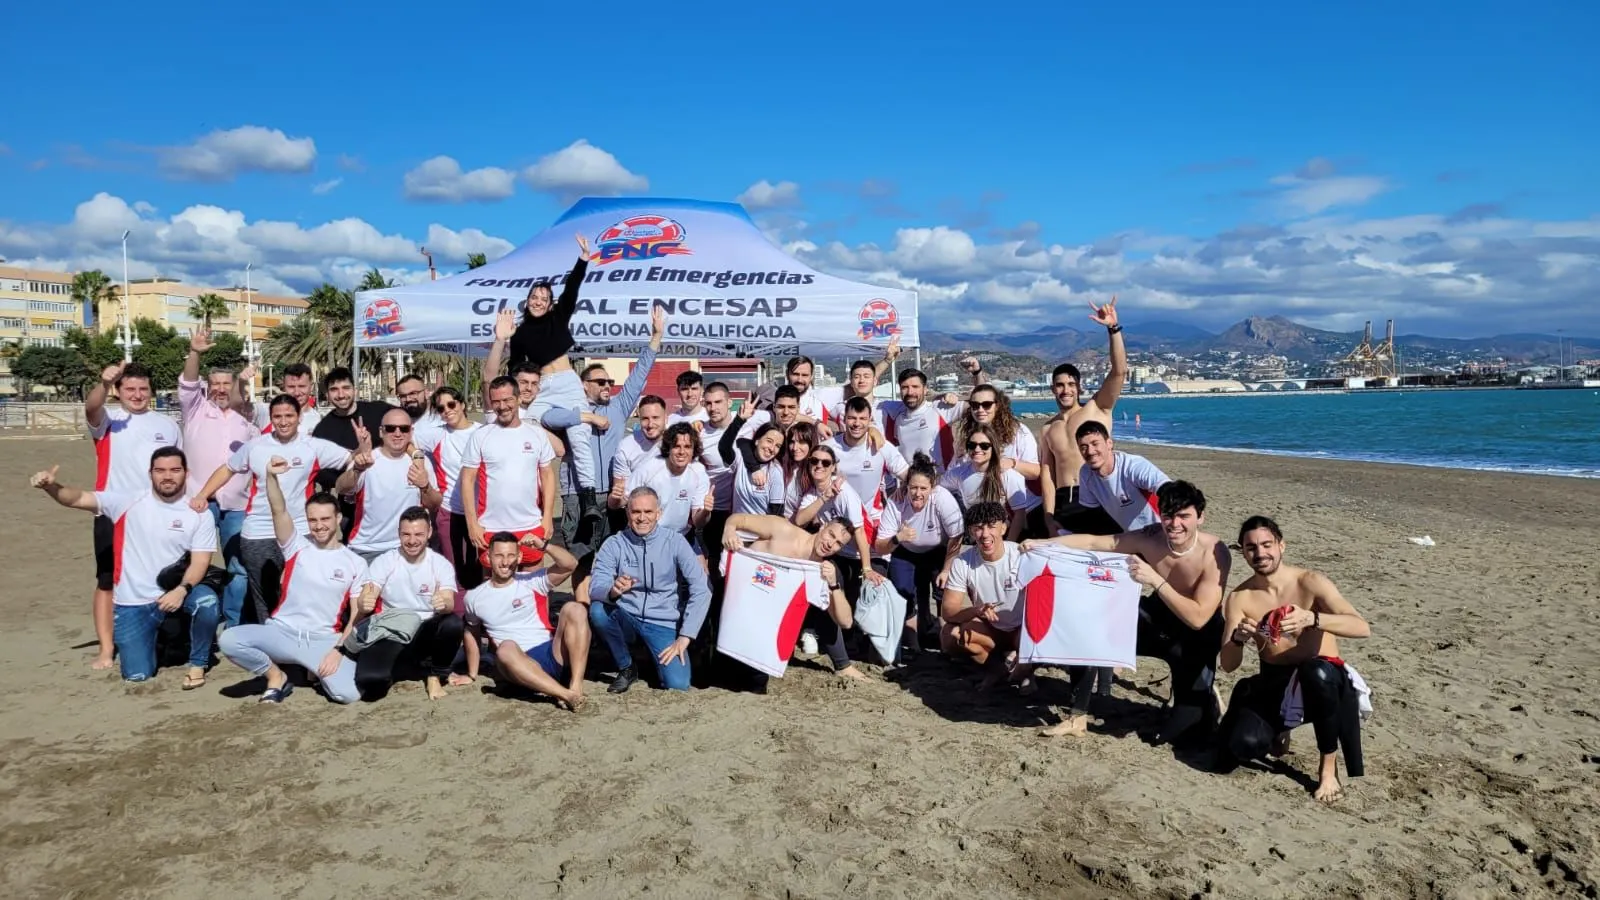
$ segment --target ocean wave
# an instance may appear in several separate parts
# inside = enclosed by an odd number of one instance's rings
[[[1480,471],[1573,478],[1600,479],[1600,469],[1551,466],[1512,466],[1502,463],[1444,458],[1406,457],[1376,453],[1336,453],[1325,451],[1299,451],[1234,447],[1165,440],[1157,438],[1121,436],[1117,438],[1118,443],[1133,443],[1231,453],[1314,459],[1326,459],[1472,471]]]

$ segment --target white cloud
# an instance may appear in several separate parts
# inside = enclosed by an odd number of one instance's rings
[[[1311,180],[1306,180],[1293,176],[1280,176],[1273,179],[1273,183],[1284,188],[1280,199],[1294,211],[1303,214],[1317,214],[1334,207],[1362,205],[1389,189],[1386,179],[1374,176],[1340,176]]]
[[[523,170],[522,177],[529,187],[568,200],[585,195],[614,196],[627,192],[648,190],[648,178],[630,172],[609,152],[580,139],[563,149],[544,156],[536,163]]]
[[[311,171],[316,158],[315,144],[311,138],[290,138],[281,130],[248,125],[228,130],[216,130],[187,145],[157,149],[158,168],[170,177],[185,180],[210,181],[230,181],[242,172],[302,173]]]
[[[427,277],[418,242],[399,234],[387,234],[359,218],[338,219],[307,227],[293,221],[250,220],[244,212],[205,204],[191,206],[169,217],[160,217],[145,203],[130,204],[117,196],[101,193],[78,205],[71,220],[59,225],[21,225],[0,220],[0,254],[15,264],[62,270],[97,268],[121,275],[121,233],[129,231],[129,267],[133,277],[170,276],[192,284],[225,285],[242,283],[245,263],[252,263],[252,285],[267,293],[303,294],[324,280],[352,287],[372,265],[400,280],[421,280]],[[442,272],[454,272],[470,252],[482,252],[494,259],[512,250],[512,243],[474,228],[458,231],[434,223],[428,227],[425,244],[434,252]]]
[[[792,207],[800,205],[799,185],[792,181],[782,181],[774,184],[764,179],[752,185],[737,197],[736,201],[752,211]]]
[[[341,177],[337,177],[332,179],[315,184],[310,191],[315,195],[326,195],[339,187],[345,180]]]
[[[497,201],[512,196],[515,190],[513,173],[509,170],[496,167],[487,167],[464,172],[458,162],[451,157],[441,155],[427,160],[404,175],[404,195],[406,199],[427,202],[454,203]]]

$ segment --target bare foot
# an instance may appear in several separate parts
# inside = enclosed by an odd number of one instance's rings
[[[1337,776],[1337,759],[1329,758],[1322,761],[1319,774],[1320,778],[1319,784],[1314,793],[1314,800],[1325,805],[1330,805],[1342,798],[1342,785]]]
[[[587,704],[587,698],[581,691],[569,690],[564,696],[557,698],[557,706],[568,710],[575,713],[582,709]]]
[[[1281,757],[1286,755],[1290,752],[1292,732],[1288,731],[1283,731],[1276,736],[1269,750],[1269,754],[1274,757]]]
[[[109,653],[103,653],[97,655],[90,665],[93,670],[105,670],[113,667],[113,656]]]
[[[871,680],[853,664],[835,672],[836,676],[862,681],[866,681]]]
[[[440,681],[436,676],[428,676],[425,680],[426,689],[430,700],[440,700],[448,695]]]
[[[188,670],[182,685],[182,689],[186,691],[200,688],[206,684],[206,673],[204,668],[191,666]]]
[[[1056,725],[1043,730],[1040,734],[1047,737],[1080,737],[1088,734],[1088,715],[1075,715],[1065,717]]]
[[[447,680],[448,685],[453,686],[464,686],[474,683],[475,679],[473,677],[462,674],[451,674]]]

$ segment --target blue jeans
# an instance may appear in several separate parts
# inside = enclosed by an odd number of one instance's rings
[[[226,561],[227,570],[234,576],[222,593],[220,618],[228,628],[239,624],[248,585],[248,576],[240,558],[239,543],[245,516],[244,510],[222,510],[214,499],[209,505],[218,531],[219,548]]]
[[[619,668],[632,667],[633,660],[628,646],[637,640],[642,640],[653,661],[678,638],[677,628],[648,622],[615,604],[598,602],[590,604],[589,615],[592,627],[600,633]],[[686,691],[690,688],[690,666],[686,657],[680,657],[663,666],[655,664],[663,687],[669,690]]]
[[[166,615],[155,602],[146,605],[114,607],[114,646],[120,661],[122,679],[135,682],[143,681],[153,676],[157,669],[156,638]],[[218,622],[218,599],[213,589],[204,584],[191,589],[182,606],[191,616],[189,666],[203,668],[208,665]]]

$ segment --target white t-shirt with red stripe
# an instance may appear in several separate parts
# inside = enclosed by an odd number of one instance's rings
[[[692,513],[702,508],[711,486],[704,466],[699,461],[691,461],[680,474],[674,475],[664,457],[657,456],[643,461],[632,472],[625,486],[625,497],[638,487],[647,486],[653,489],[658,496],[660,512],[658,527],[685,534],[689,530]]]
[[[453,593],[457,589],[453,567],[442,555],[426,547],[420,560],[414,563],[407,560],[400,549],[396,548],[374,559],[367,570],[363,585],[369,584],[376,585],[381,592],[374,613],[389,610],[402,610],[416,613],[425,621],[436,615],[432,603],[434,595],[441,590]]]
[[[833,412],[834,407],[843,403],[843,390],[842,386],[820,387],[814,385],[801,395],[799,402],[800,414],[809,417],[816,423],[826,423],[837,426],[838,421]]]
[[[467,443],[462,462],[463,469],[476,469],[476,510],[480,524],[486,532],[505,531],[520,533],[537,528],[542,524],[540,469],[554,465],[555,453],[542,428],[524,422],[512,427],[491,424],[475,429]]]
[[[310,633],[339,631],[350,600],[367,580],[368,566],[362,558],[347,546],[340,544],[327,548],[319,548],[308,538],[298,533],[288,541],[279,543],[285,560],[281,583],[280,601],[271,619],[296,630]]]
[[[979,501],[984,474],[975,468],[970,460],[963,459],[948,469],[938,482],[958,498],[964,507],[969,508]],[[1025,479],[1014,469],[1004,469],[1001,474],[1001,484],[1005,502],[1011,510],[1029,511],[1041,505],[1042,500],[1028,489]]]
[[[961,537],[964,533],[963,514],[957,501],[947,488],[935,484],[922,510],[915,510],[909,498],[886,503],[877,529],[880,535],[887,536],[898,533],[903,524],[910,524],[917,534],[912,540],[900,542],[900,546],[910,551],[922,552],[945,546],[951,538]]]
[[[158,584],[158,576],[162,570],[174,564],[186,552],[217,552],[218,537],[214,519],[209,512],[196,513],[189,505],[187,494],[170,502],[162,501],[147,489],[141,492],[119,491],[97,491],[95,495],[100,514],[112,521],[114,604],[121,606],[141,606],[156,602],[163,593]]]
[[[864,502],[866,518],[876,526],[884,506],[884,475],[886,471],[897,478],[903,477],[908,469],[908,462],[893,444],[885,443],[875,453],[871,448],[871,441],[865,437],[858,445],[849,446],[843,433],[834,436],[826,443],[834,450],[838,461],[835,471],[846,479],[857,495]]]
[[[874,399],[870,396],[865,396],[871,405],[871,426],[882,432],[885,426],[885,421],[882,402]],[[842,388],[839,401],[829,408],[830,419],[837,427],[842,429],[846,410],[845,409],[846,398],[842,396]]]
[[[824,503],[810,525],[817,528],[836,519],[845,520],[853,529],[864,528],[869,549],[875,540],[876,520],[867,517],[864,505],[847,480],[843,480],[832,497]],[[821,495],[813,488],[797,496],[792,491],[785,505],[785,516],[792,521],[799,510],[808,507],[817,501]],[[839,551],[839,555],[849,558],[860,557],[853,535]]]
[[[322,414],[314,405],[300,407],[299,432],[310,435],[322,418]],[[261,434],[268,434],[272,429],[269,404],[265,402],[256,402],[253,407],[254,415],[254,424]]]
[[[524,573],[519,571],[507,585],[497,586],[490,580],[469,591],[464,599],[468,615],[480,622],[488,636],[495,642],[512,641],[525,652],[548,643],[554,632],[549,610],[550,588],[545,568]]]
[[[444,504],[448,511],[454,514],[464,514],[459,479],[466,448],[474,431],[481,427],[479,423],[467,421],[463,427],[452,430],[447,428],[431,429],[416,436],[416,445],[427,455],[429,468],[444,499]]]
[[[910,460],[919,452],[927,455],[939,470],[944,470],[960,457],[955,444],[954,424],[964,412],[964,403],[951,406],[926,401],[913,410],[900,400],[886,400],[879,403],[884,419],[884,433],[887,439],[899,448],[904,458]]]
[[[1114,466],[1110,476],[1102,476],[1086,463],[1079,470],[1079,503],[1086,507],[1100,507],[1127,531],[1134,531],[1160,521],[1155,492],[1171,478],[1143,456],[1114,451]]]
[[[1022,626],[1024,610],[1020,602],[1022,584],[1018,574],[1022,556],[1018,543],[1005,541],[1000,559],[991,561],[983,558],[981,550],[975,546],[966,549],[952,563],[946,589],[967,594],[970,606],[994,604],[998,618],[994,626],[1003,631],[1014,631]]]
[[[306,530],[305,502],[316,491],[315,482],[317,474],[324,469],[340,469],[349,464],[350,452],[330,441],[313,437],[302,431],[288,442],[282,442],[273,434],[262,435],[240,447],[226,463],[231,471],[251,474],[245,505],[245,518],[241,533],[242,539],[269,540],[276,538],[266,491],[267,465],[273,457],[281,457],[289,463],[289,469],[278,476],[286,507],[294,522],[297,534]]]
[[[409,473],[413,460],[404,452],[398,459],[389,457],[381,450],[373,451],[373,465],[358,475],[349,545],[360,553],[392,550],[399,546],[399,517],[406,509],[420,504],[420,490],[409,482]]]
[[[151,457],[155,450],[167,446],[182,447],[182,434],[179,425],[169,416],[152,411],[134,414],[120,407],[107,406],[102,409],[100,426],[89,426],[88,432],[93,441],[97,462],[95,489],[101,491],[141,492],[149,490]]]

